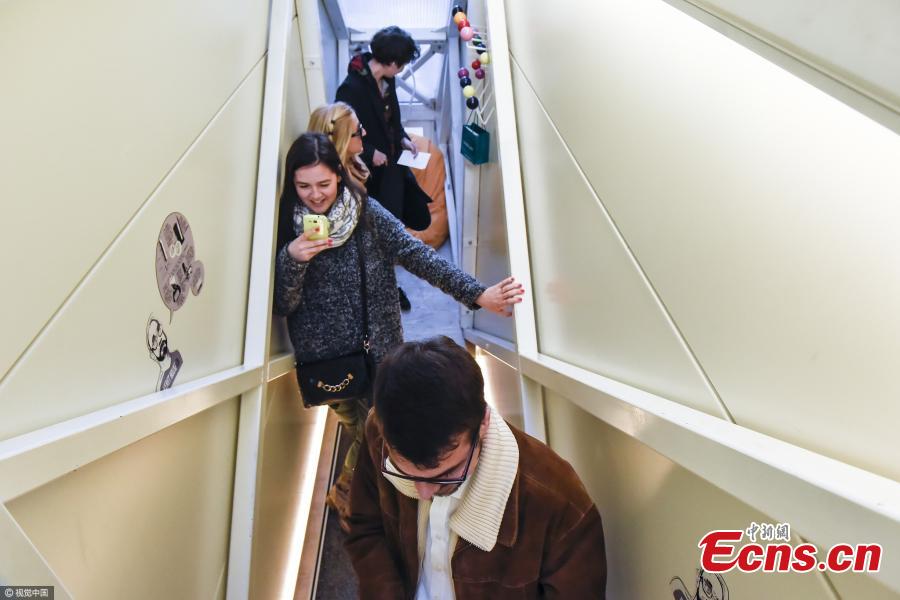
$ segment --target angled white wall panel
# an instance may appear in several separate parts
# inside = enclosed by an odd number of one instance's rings
[[[486,285],[492,285],[511,275],[508,258],[506,224],[503,207],[504,196],[500,168],[496,161],[496,148],[492,148],[492,162],[480,166],[478,202],[478,231],[476,251],[476,262],[474,275]],[[511,318],[505,318],[485,310],[479,310],[474,312],[474,328],[510,341],[515,342],[514,322]]]
[[[54,586],[54,597],[63,600],[68,600],[71,596],[62,584],[28,537],[6,508],[5,505],[0,505],[0,539],[4,540],[0,548],[0,585],[13,585],[17,582],[44,582],[40,585]]]
[[[525,428],[519,388],[518,370],[480,348],[475,349],[475,358],[482,371],[485,382],[485,395],[487,402],[497,410],[509,423],[522,430]]]
[[[235,399],[221,404],[92,463],[8,503],[10,512],[75,598],[105,599],[214,598],[220,593],[221,577],[226,567],[239,401]]]
[[[278,598],[286,582],[295,583],[297,578],[297,563],[290,560],[292,556],[298,556],[303,540],[296,540],[295,533],[302,524],[297,522],[297,508],[301,503],[305,480],[315,477],[315,473],[306,472],[307,456],[319,449],[312,447],[322,442],[314,436],[317,416],[317,409],[305,409],[301,403],[295,375],[292,371],[269,383],[265,403],[265,420],[263,426],[260,466],[251,579],[252,598]]]
[[[292,24],[288,44],[286,62],[286,82],[285,86],[286,102],[282,128],[281,149],[280,153],[282,162],[279,166],[280,179],[279,186],[283,178],[283,160],[290,146],[297,137],[306,131],[311,109],[316,107],[310,107],[309,94],[304,66],[298,19],[295,18]]]
[[[573,465],[597,505],[603,519],[609,572],[608,597],[620,599],[682,598],[673,594],[672,579],[678,576],[689,593],[685,598],[790,598],[828,600],[833,598],[821,573],[796,574],[741,573],[736,570],[722,575],[730,594],[695,595],[697,571],[700,561],[699,540],[708,532],[719,529],[746,529],[752,522],[774,524],[778,521],[757,511],[626,435],[595,418],[561,395],[547,389],[545,402],[549,445]],[[794,534],[791,544],[800,543]]]
[[[477,183],[477,203],[464,201],[463,194],[457,194],[466,207],[475,206],[477,222],[477,239],[473,240],[476,245],[474,275],[486,285],[491,285],[515,273],[510,273],[507,238],[507,227],[504,205],[505,198],[501,167],[499,161],[496,96],[494,89],[494,77],[489,64],[485,69],[485,79],[474,79],[482,116],[488,117],[486,122],[472,116],[472,111],[462,103],[466,122],[470,119],[484,127],[490,135],[490,148],[489,161],[479,166],[474,166],[464,160],[466,178],[473,178]],[[485,310],[477,310],[473,317],[473,328],[515,343],[515,325],[512,318],[505,318]],[[484,0],[471,0],[465,5],[467,17],[475,29],[489,32],[487,28],[487,9]],[[475,51],[468,47],[462,51],[461,66],[472,72],[471,63],[479,57]],[[456,79],[451,74],[450,94],[461,93],[455,85]],[[451,152],[458,152],[460,148],[450,148]],[[472,189],[467,184],[466,194]]]
[[[847,572],[849,573],[828,573],[829,580],[835,589],[840,599],[888,600],[897,600],[900,594],[888,588],[880,582],[865,574]]]
[[[530,83],[723,400],[737,423],[898,480],[896,424],[900,419],[896,357],[900,355],[900,280],[896,276],[900,247],[896,233],[900,219],[900,136],[660,0],[585,3],[563,0],[550,12],[537,2],[518,3],[509,13],[513,54]],[[547,60],[548,50],[557,47],[563,31],[574,44],[568,51],[582,60]]]
[[[310,105],[304,68],[299,29],[299,21],[295,18],[292,23],[286,58],[286,69],[285,92],[286,97],[281,134],[278,171],[279,175],[278,193],[281,194],[281,185],[284,179],[284,159],[291,145],[299,135],[306,131],[310,112]],[[272,331],[270,339],[270,351],[272,355],[292,350],[285,319],[281,317],[274,317],[272,323]]]
[[[170,350],[180,352],[184,363],[175,381],[175,385],[241,364],[242,360],[258,144],[264,62],[260,61],[226,106],[116,241],[0,386],[0,438],[10,437],[154,391],[160,370],[147,349],[146,330],[151,313],[163,324]],[[154,262],[159,231],[168,213],[179,211],[188,219],[196,246],[196,258],[205,264],[204,286],[198,296],[191,294],[183,306],[171,317],[158,292]]]
[[[812,78],[808,80],[861,110],[868,110],[859,100],[837,89],[837,85],[842,85],[864,98],[871,98],[876,104],[884,106],[887,110],[868,113],[898,131],[900,127],[900,35],[900,5],[893,0],[866,0],[859,2],[847,2],[840,0],[796,0],[789,2],[774,0],[666,0],[680,8],[695,6],[767,45],[824,75],[822,79]],[[802,69],[793,68],[790,62],[781,62],[800,76],[805,76]]]
[[[265,53],[268,4],[232,0],[183,3],[172,0],[127,3],[93,0],[74,4],[57,0],[13,0],[0,5],[0,128],[0,196],[4,203],[4,232],[0,239],[0,267],[18,291],[3,295],[5,341],[0,351],[0,378],[4,375],[174,165]]]
[[[514,61],[513,76],[528,227],[540,352],[724,418],[725,414],[653,294],[653,290],[642,277],[587,182],[583,178],[530,86]]]

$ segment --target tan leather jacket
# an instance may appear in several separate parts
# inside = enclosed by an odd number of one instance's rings
[[[460,537],[451,560],[453,581],[457,600],[486,599],[494,600],[552,598],[584,600],[605,598],[606,566],[603,532],[599,513],[572,467],[541,442],[510,426],[519,446],[519,468],[504,513],[496,545],[490,552],[484,552]],[[360,599],[413,599],[418,579],[417,517],[418,501],[402,495],[380,473],[382,437],[374,417],[370,413],[365,432],[365,451],[361,451],[351,488],[352,513],[346,546],[359,580]]]

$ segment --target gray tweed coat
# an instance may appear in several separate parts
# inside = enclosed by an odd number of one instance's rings
[[[474,301],[486,290],[485,286],[438,255],[433,249],[407,233],[402,223],[374,200],[369,197],[365,212],[351,238],[341,246],[325,250],[306,263],[297,262],[288,254],[286,245],[276,254],[274,304],[276,313],[286,316],[297,361],[312,361],[339,356],[360,350],[363,340],[361,285],[355,236],[362,234],[367,282],[367,297],[371,354],[376,364],[395,346],[403,341],[398,294],[394,265],[398,264],[473,309],[478,308]],[[294,226],[296,235],[302,234],[302,223]]]

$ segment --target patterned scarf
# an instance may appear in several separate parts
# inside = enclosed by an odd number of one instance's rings
[[[352,193],[348,187],[344,186],[342,194],[336,200],[327,213],[327,217],[329,221],[329,237],[332,241],[332,247],[337,247],[344,244],[350,237],[356,227],[361,211],[362,205],[359,199]],[[295,204],[294,217],[295,228],[298,233],[303,233],[303,216],[307,214],[315,214],[301,200]]]

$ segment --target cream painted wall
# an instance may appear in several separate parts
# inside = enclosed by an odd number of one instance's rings
[[[580,2],[561,0],[549,12],[541,2],[507,3],[512,55],[517,67],[517,104],[535,274],[541,350],[699,408],[711,406],[710,394],[678,345],[690,350],[737,423],[895,479],[900,479],[895,425],[900,419],[895,359],[900,353],[900,280],[895,276],[900,254],[896,233],[900,220],[900,136],[864,116],[660,0]],[[563,271],[578,292],[562,307],[545,286]],[[652,322],[665,323],[663,307],[673,319],[668,334]],[[540,215],[554,221],[542,231],[532,221]],[[589,323],[617,325],[601,335]],[[623,251],[625,247],[634,255],[629,275]],[[570,43],[561,59],[558,46],[563,35]],[[621,316],[608,313],[612,303],[626,310]],[[576,308],[586,294],[598,303]]]
[[[493,88],[493,75],[490,64],[485,67],[486,76],[481,84],[475,79],[479,99],[483,102],[487,96],[490,100],[481,107],[486,116],[494,110],[494,116],[484,125],[492,138],[489,162],[475,167],[465,160],[466,177],[477,179],[477,210],[478,230],[476,252],[475,276],[487,285],[491,285],[511,275],[509,266],[502,175],[498,159],[496,126],[497,122]],[[473,314],[474,328],[515,343],[514,321],[480,309]],[[487,27],[486,7],[483,0],[471,0],[467,5],[467,16],[474,27],[483,29]],[[464,49],[462,65],[472,71],[471,64],[478,56],[472,49]],[[462,103],[467,116],[470,112]]]
[[[145,338],[148,318],[152,314],[162,322],[170,349],[180,351],[184,362],[176,380],[177,385],[242,363],[251,235],[264,63],[260,61],[226,104],[93,267],[16,366],[0,384],[0,438],[16,435],[154,391],[160,370],[148,351]],[[186,216],[193,232],[198,258],[205,264],[204,286],[199,295],[190,297],[171,318],[158,292],[154,263],[158,234],[165,217],[176,210]]]
[[[597,505],[603,519],[609,574],[607,597],[613,600],[662,598],[673,598],[669,582],[676,577],[681,577],[690,594],[694,594],[699,556],[698,542],[708,532],[715,529],[745,529],[752,523],[778,523],[594,417],[563,397],[546,390],[546,410],[549,445],[573,465]],[[735,571],[723,575],[731,598],[773,598],[824,599],[833,598],[821,573],[797,574],[746,574]],[[879,600],[897,597],[884,594],[843,597]],[[877,590],[878,583],[870,583],[869,590]]]
[[[95,0],[74,4],[58,0],[12,1],[0,6],[0,78],[4,91],[0,103],[4,143],[0,147],[0,195],[4,200],[4,235],[0,237],[0,254],[5,278],[19,291],[3,295],[4,343],[0,351],[0,377],[4,376],[71,295],[187,151],[263,57],[266,42],[267,4],[230,1],[184,3],[170,0],[148,3],[123,3]],[[134,272],[152,274],[152,254]],[[90,353],[89,343],[83,342],[70,351]],[[216,168],[208,178],[233,175]],[[212,251],[208,238],[200,237],[198,245]],[[200,225],[196,213],[187,215],[195,227]]]
[[[278,191],[280,195],[283,178],[283,161],[293,141],[306,130],[310,112],[308,89],[304,70],[299,30],[299,21],[295,18],[292,24],[287,52],[286,67],[286,84],[285,88],[286,100],[281,133],[279,175]],[[285,318],[275,316],[272,322],[272,332],[270,343],[272,354],[292,351]]]
[[[343,70],[338,62],[345,62],[338,57],[338,43],[336,35],[328,16],[323,0],[317,0],[321,37],[323,74],[325,95],[329,101],[334,98],[337,87],[341,82],[338,78],[339,73]]]
[[[316,418],[315,410],[306,410],[300,401],[295,375],[292,371],[269,383],[265,405],[259,486],[253,544],[253,556],[251,576],[251,598],[263,600],[279,598],[286,580],[292,584],[296,582],[298,573],[288,571],[290,554],[299,551],[303,541],[295,539],[295,529],[300,525],[294,521],[305,477],[312,475],[305,471],[307,456],[320,441],[312,436]]]
[[[147,351],[146,326],[151,313],[163,323],[170,349],[180,351],[184,361],[175,383],[181,384],[240,365],[243,358],[269,8],[268,4],[204,1],[187,5],[169,0],[140,4],[89,0],[76,6],[55,0],[13,1],[0,6],[0,112],[4,141],[0,148],[0,193],[5,230],[0,242],[4,271],[17,290],[3,299],[5,343],[0,353],[0,439],[16,436],[154,392],[160,370]],[[224,597],[227,576],[239,403],[235,398],[123,448],[7,503],[10,513],[76,598]],[[177,210],[188,219],[205,272],[203,290],[171,316],[157,289],[154,264],[158,233],[167,215]],[[27,444],[17,440],[7,444],[16,452]],[[40,434],[29,439],[32,444],[48,443]]]
[[[507,422],[524,431],[524,424],[520,392],[518,370],[481,349],[475,348],[475,357],[481,369],[485,382],[485,395],[487,402],[497,410]]]
[[[619,237],[616,227],[579,169],[518,65],[513,61],[513,78],[523,177],[539,343],[542,352],[720,417],[728,418],[649,283],[631,257],[626,242]]]
[[[900,11],[894,0],[872,0],[850,3],[839,0],[796,0],[789,2],[774,0],[686,0],[785,51],[854,89],[891,107],[895,112],[900,110],[900,38],[896,35],[900,27]],[[685,4],[685,0],[672,0],[674,7]]]
[[[480,169],[478,201],[478,235],[477,242],[475,276],[486,285],[491,285],[511,275],[509,266],[505,216],[503,203],[504,199],[500,165],[496,162],[496,148],[492,148],[492,161],[480,167],[466,167],[470,170]],[[474,328],[504,339],[515,342],[514,322],[512,318],[505,318],[485,310],[479,310],[474,312]]]
[[[227,566],[228,540],[239,403],[237,399],[227,401],[90,464],[8,503],[8,509],[75,598],[105,599],[224,598],[224,576]]]

